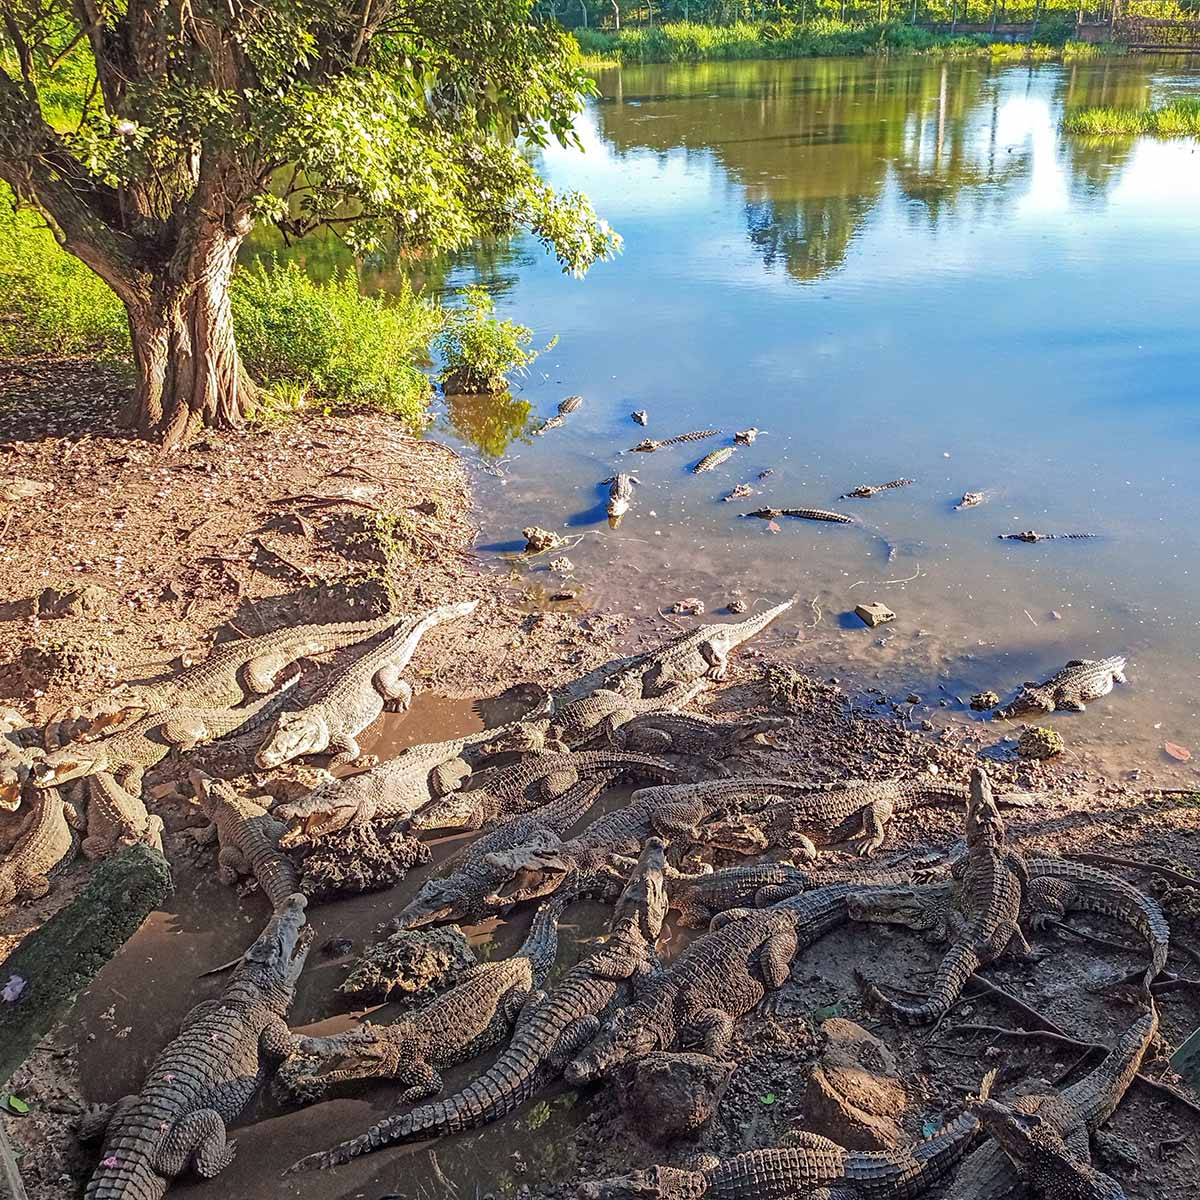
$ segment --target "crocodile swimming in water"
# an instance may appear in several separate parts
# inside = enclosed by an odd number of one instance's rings
[[[1121,655],[1098,660],[1072,660],[1064,667],[1042,683],[1025,682],[1012,703],[995,711],[996,716],[1004,718],[1018,717],[1031,713],[1049,713],[1057,710],[1083,712],[1087,703],[1107,695],[1113,690],[1115,683],[1126,684],[1125,670],[1126,660]]]
[[[606,508],[607,516],[611,527],[616,528],[631,506],[633,495],[633,486],[636,484],[640,486],[641,482],[637,477],[629,473],[618,473],[603,481],[609,488],[609,497]]]
[[[701,458],[691,469],[693,474],[700,474],[716,468],[728,460],[735,453],[735,447],[727,446],[713,451]]]
[[[1031,530],[1014,533],[1003,533],[996,536],[1001,540],[1015,540],[1027,543],[1034,543],[1046,540],[1085,540],[1098,538],[1100,535],[1092,533],[1069,533],[1065,534],[1053,533],[1045,533]]]
[[[630,449],[630,452],[652,452],[665,447],[708,438],[719,435],[721,431],[717,429],[710,429],[689,432],[662,440],[645,439]]]
[[[885,491],[913,485],[914,480],[906,478],[901,478],[877,485],[861,485],[842,495],[838,499],[861,498],[868,498]]]

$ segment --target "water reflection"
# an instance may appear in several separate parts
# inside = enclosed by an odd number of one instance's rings
[[[509,392],[494,394],[448,395],[445,398],[447,420],[459,440],[473,447],[488,459],[499,459],[514,440],[518,439],[525,444],[531,444],[532,440],[528,433],[532,408],[528,401],[516,399]]]

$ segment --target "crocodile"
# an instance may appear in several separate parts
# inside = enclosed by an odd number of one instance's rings
[[[728,654],[759,633],[796,603],[793,597],[781,603],[741,621],[703,625],[668,642],[624,670],[608,686],[623,693],[637,697],[653,697],[681,684],[689,684],[705,679],[722,682],[728,674]]]
[[[692,474],[699,474],[712,470],[726,462],[735,453],[735,446],[726,446],[710,452],[700,459],[691,469]]]
[[[827,846],[849,841],[861,855],[870,856],[884,844],[887,825],[896,814],[936,805],[966,805],[969,799],[969,788],[953,784],[893,779],[879,781],[851,780],[832,784],[790,785],[790,799],[767,795],[768,804],[709,825],[701,833],[701,840],[708,846],[751,854],[777,848],[787,849],[811,861],[817,857],[817,845]],[[998,803],[1021,806],[1029,802],[1029,797],[1020,792],[1000,796]]]
[[[140,796],[126,791],[109,772],[100,772],[87,778],[86,832],[81,848],[88,859],[104,858],[123,847],[140,843],[150,845],[161,852],[164,824],[161,817],[149,813]]]
[[[610,487],[606,511],[610,525],[615,529],[631,506],[634,484],[641,486],[641,481],[634,475],[627,473],[617,473],[602,482]]]
[[[973,1110],[987,1132],[1010,1160],[1017,1174],[1034,1200],[1127,1200],[1126,1194],[1118,1182],[1073,1152],[1052,1122],[1035,1113],[1024,1114],[1009,1106],[995,1101],[985,1101],[974,1106]]]
[[[104,771],[112,774],[123,788],[132,793],[140,793],[144,771],[160,763],[174,750],[185,751],[239,732],[252,730],[269,720],[284,701],[295,682],[294,678],[283,684],[279,691],[237,708],[178,708],[148,716],[100,741],[71,743],[48,753],[33,765],[32,785],[41,788],[68,782]]]
[[[487,900],[509,876],[491,860],[491,855],[517,847],[536,846],[546,848],[558,846],[563,833],[586,815],[597,797],[612,780],[613,774],[590,774],[557,799],[533,811],[509,819],[475,840],[446,862],[446,872],[441,877],[428,878],[400,912],[386,924],[389,931],[422,927],[430,924],[476,919],[492,911]]]
[[[1028,957],[1032,952],[1018,924],[1028,885],[1028,872],[1021,855],[1006,846],[1005,827],[992,793],[990,782],[983,769],[972,768],[966,818],[967,858],[955,866],[958,904],[946,914],[952,930],[951,944],[937,971],[932,992],[926,1000],[909,1004],[886,997],[874,983],[864,981],[868,996],[906,1023],[934,1021],[950,1009],[970,975],[1011,948]]]
[[[1045,533],[1033,530],[1028,530],[1015,533],[1003,533],[996,536],[1001,540],[1015,540],[1027,543],[1034,543],[1046,540],[1084,540],[1096,538],[1100,536],[1093,533]]]
[[[1016,697],[1007,707],[997,709],[995,715],[1004,718],[1013,718],[1032,713],[1047,713],[1059,710],[1075,712],[1085,712],[1086,703],[1108,695],[1117,683],[1126,684],[1125,674],[1126,660],[1121,655],[1098,660],[1073,660],[1042,683],[1025,682]]]
[[[730,722],[722,722],[702,715],[676,712],[657,712],[634,717],[610,731],[609,744],[624,750],[655,754],[674,753],[702,756],[708,759],[726,758],[736,754],[749,744],[761,742],[761,735],[791,727],[791,722],[785,718],[759,717]]]
[[[489,1069],[452,1096],[385,1119],[357,1137],[325,1151],[309,1155],[289,1167],[287,1174],[339,1165],[391,1145],[444,1136],[483,1126],[512,1112],[560,1075],[568,1060],[598,1030],[600,1018],[626,998],[635,980],[647,976],[657,964],[652,945],[661,930],[662,906],[645,908],[661,891],[651,878],[661,863],[661,848],[650,845],[614,910],[609,939],[565,973],[549,996],[535,991],[523,1007],[509,1043]]]
[[[574,412],[580,408],[583,402],[583,397],[577,394],[568,396],[561,401],[557,407],[557,411],[560,416],[564,416]]]
[[[756,427],[748,427],[750,428],[734,432],[734,442],[739,445],[751,445],[755,442],[760,430]]]
[[[691,928],[707,927],[715,914],[732,908],[751,907],[761,908],[798,894],[812,886],[811,876],[787,864],[765,863],[731,867],[698,875],[677,875],[666,880],[671,910],[678,911],[678,925]]]
[[[1071,911],[1082,911],[1115,918],[1134,929],[1148,945],[1151,961],[1144,980],[1147,987],[1165,968],[1169,951],[1170,926],[1158,902],[1118,876],[1084,864],[1054,858],[1026,859],[1029,881],[1020,921],[1037,932]],[[947,917],[954,903],[953,888],[932,884],[879,890],[850,900],[850,912],[855,921],[904,925],[927,934],[930,941],[947,941],[952,935],[952,921]]]
[[[721,1060],[728,1056],[735,1020],[753,1010],[767,994],[786,983],[797,947],[797,924],[791,913],[766,910],[695,939],[671,965],[648,982],[632,1005],[620,1011],[566,1068],[566,1080],[573,1085],[595,1082],[629,1060],[659,1050],[672,1050],[686,1034],[702,1036],[704,1053]]]
[[[743,516],[768,520],[775,520],[781,516],[816,521],[847,524],[856,524],[856,518],[832,511],[814,508],[787,508],[766,507],[743,514]]]
[[[731,491],[722,497],[722,501],[727,503],[734,500],[748,498],[754,494],[754,490],[749,483],[741,482],[736,485]]]
[[[705,439],[718,435],[721,431],[717,429],[692,431],[661,440],[647,439],[630,448],[630,452],[653,452],[664,447]]]
[[[962,510],[982,504],[986,499],[986,493],[967,491],[963,495],[960,501],[954,506],[956,511]]]
[[[873,1151],[848,1149],[826,1137],[804,1130],[789,1132],[780,1147],[745,1151],[723,1160],[706,1156],[698,1169],[657,1166],[628,1175],[582,1183],[577,1189],[578,1200],[713,1200],[913,1200],[948,1177],[980,1135],[981,1119],[969,1109],[921,1142],[909,1146]],[[986,1096],[994,1071],[985,1078],[981,1093]]]
[[[232,708],[253,695],[271,693],[281,672],[298,659],[347,647],[377,635],[397,622],[396,616],[386,616],[365,621],[328,624],[309,624],[218,644],[205,660],[177,674],[144,683],[128,684],[84,707],[96,713],[83,735],[88,740],[113,733],[147,716],[183,709]]]
[[[205,780],[200,787],[200,807],[211,822],[207,827],[193,832],[198,844],[210,844],[215,840],[219,843],[218,864],[219,879],[226,885],[235,885],[243,876],[252,875],[274,908],[278,909],[290,896],[301,891],[300,876],[295,864],[279,847],[285,824],[258,803],[239,795],[228,783]]]
[[[335,670],[303,709],[282,712],[255,758],[259,768],[270,769],[301,756],[333,751],[330,767],[349,764],[361,756],[357,736],[382,714],[386,700],[411,701],[412,689],[401,677],[425,632],[434,626],[472,613],[479,603],[473,600],[435,608],[421,616],[403,618],[394,628],[372,639],[353,661]]]
[[[162,1200],[173,1178],[191,1166],[204,1178],[213,1178],[233,1160],[236,1144],[227,1140],[226,1127],[248,1106],[271,1065],[286,1059],[296,1044],[285,1020],[313,935],[305,923],[305,898],[297,894],[276,911],[262,933],[244,953],[221,997],[198,1004],[185,1017],[178,1035],[156,1057],[138,1094],[123,1098],[109,1111],[88,1122],[94,1132],[104,1131],[101,1158],[86,1188],[85,1200]]]
[[[471,783],[480,780],[480,786],[465,790],[461,789],[431,802],[412,815],[408,826],[414,831],[478,829],[502,819],[528,811],[560,796],[587,774],[602,772],[665,782],[677,777],[677,771],[667,763],[644,755],[598,751],[539,755],[474,776]]]
[[[559,918],[564,904],[556,900],[540,907],[525,941],[513,957],[479,964],[459,976],[455,986],[414,1013],[386,1026],[367,1022],[349,1032],[326,1037],[302,1037],[296,1051],[302,1060],[315,1059],[315,1070],[306,1063],[305,1072],[289,1079],[288,1090],[309,1102],[325,1094],[332,1086],[375,1079],[395,1080],[405,1085],[396,1100],[407,1104],[437,1094],[444,1086],[440,1070],[470,1059],[499,1043],[511,1028],[525,1000],[546,980],[557,955]]]
[[[547,418],[532,430],[533,436],[541,436],[552,429],[559,428],[565,425],[565,415],[560,413]]]
[[[1037,1115],[1061,1138],[1072,1155],[1085,1163],[1089,1157],[1089,1138],[1113,1115],[1137,1073],[1158,1029],[1158,1014],[1152,999],[1148,1011],[1125,1032],[1097,1067],[1079,1081],[1059,1090],[1020,1096],[1010,1106],[1022,1116]],[[1006,1200],[1021,1195],[1021,1178],[1003,1148],[995,1143],[986,1143],[971,1154],[958,1171],[946,1200]]]
[[[906,478],[900,478],[882,484],[874,485],[861,485],[841,495],[838,499],[863,498],[869,498],[887,490],[896,489],[912,485],[914,480]]]
[[[29,814],[20,834],[0,865],[0,905],[6,905],[17,899],[39,900],[50,892],[51,878],[69,865],[78,843],[75,827],[78,819],[72,806],[66,803],[57,789],[48,789],[32,795],[26,803]]]
[[[458,788],[471,774],[472,762],[493,752],[484,743],[494,740],[503,731],[494,729],[460,738],[409,747],[395,757],[365,771],[322,783],[302,798],[276,806],[274,814],[289,824],[280,844],[286,848],[308,843],[354,824],[378,820],[405,819],[422,806]]]
[[[14,812],[19,809],[25,784],[30,780],[35,762],[45,755],[42,746],[25,746],[18,728],[26,728],[24,721],[14,710],[7,710],[13,722],[0,718],[0,811]]]

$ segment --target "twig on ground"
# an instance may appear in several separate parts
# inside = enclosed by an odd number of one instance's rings
[[[1200,878],[1188,875],[1169,867],[1149,861],[1141,862],[1123,857],[1100,853],[1078,853],[1065,856],[1082,862],[1121,866],[1159,874],[1185,886],[1200,887]]]
[[[270,558],[274,559],[304,580],[309,581],[313,576],[313,571],[291,560],[281,552],[268,545],[259,537],[254,537],[251,542],[257,549]]]

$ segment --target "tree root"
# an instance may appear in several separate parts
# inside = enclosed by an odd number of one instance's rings
[[[1065,856],[1075,860],[1094,864],[1124,866],[1128,868],[1157,873],[1184,886],[1200,888],[1200,877],[1190,876],[1172,868],[1151,862],[1141,862],[1113,855],[1094,853],[1081,853]]]

